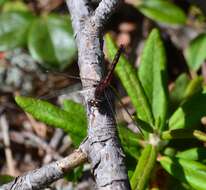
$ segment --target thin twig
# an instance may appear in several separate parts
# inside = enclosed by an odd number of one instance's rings
[[[1,190],[37,190],[41,189],[45,187],[49,184],[63,177],[63,175],[70,171],[76,167],[86,162],[87,161],[87,157],[85,153],[84,153],[79,149],[78,149],[68,156],[58,161],[49,164],[44,166],[43,167],[33,171],[29,172],[22,176],[16,178],[16,179],[9,183],[0,187]]]
[[[15,176],[15,169],[14,162],[11,149],[10,148],[10,143],[9,130],[9,126],[5,115],[1,115],[0,118],[0,125],[2,130],[4,146],[5,146],[5,153],[7,164],[8,170],[8,174],[12,176]]]

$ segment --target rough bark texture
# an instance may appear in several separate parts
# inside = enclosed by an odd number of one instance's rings
[[[43,188],[55,181],[63,177],[63,176],[66,172],[70,171],[81,164],[87,161],[87,155],[80,150],[75,150],[72,154],[65,158],[42,167],[42,168],[29,172],[22,176],[16,178],[11,182],[7,184],[0,187],[0,190],[38,190]]]
[[[92,166],[93,173],[96,181],[97,189],[122,189],[120,190],[130,189],[126,168],[124,162],[124,155],[119,144],[117,131],[111,110],[108,106],[106,100],[98,108],[88,103],[90,100],[95,98],[94,93],[96,88],[91,88],[95,84],[91,81],[82,80],[83,86],[86,88],[90,87],[91,89],[85,95],[85,101],[87,105],[88,123],[88,137],[81,147],[82,150],[87,153]],[[102,33],[104,25],[110,16],[117,8],[121,4],[122,0],[102,0],[94,11],[90,6],[90,2],[85,0],[67,0],[67,2],[71,16],[74,31],[78,49],[78,61],[80,72],[80,76],[83,78],[91,78],[99,81],[103,76],[104,67],[103,44],[103,35]]]

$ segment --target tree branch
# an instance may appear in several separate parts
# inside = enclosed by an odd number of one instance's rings
[[[20,177],[14,178],[16,179],[7,184],[0,187],[0,189],[7,190],[38,190],[59,179],[63,177],[63,175],[83,163],[86,162],[87,158],[86,154],[84,153],[79,149],[75,151],[70,155],[58,161],[51,163],[36,170],[29,172],[24,175]]]
[[[120,5],[123,1],[124,0],[102,0],[99,4],[99,5],[96,10],[95,13],[94,18],[96,23],[99,27],[103,27],[108,20],[111,15]]]
[[[107,21],[109,17],[116,9],[123,0],[102,0],[94,11],[90,7],[85,17],[84,11],[80,12],[83,0],[66,0],[70,11],[78,49],[78,63],[82,80],[83,87],[91,87],[84,96],[87,108],[88,122],[88,139],[81,145],[81,149],[87,154],[91,164],[97,187],[97,189],[118,189],[125,190],[130,188],[127,172],[124,162],[124,155],[118,140],[118,136],[114,118],[107,102],[103,100],[100,107],[96,107],[90,104],[90,101],[95,99],[95,91],[94,82],[82,79],[84,78],[92,78],[98,81],[102,78],[104,69],[103,40],[102,30],[106,21]],[[83,4],[88,8],[90,4]]]

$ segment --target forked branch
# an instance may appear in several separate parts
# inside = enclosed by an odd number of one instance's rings
[[[88,139],[82,144],[81,149],[86,152],[91,163],[92,170],[96,181],[97,189],[118,189],[125,190],[130,188],[127,172],[124,162],[124,158],[118,138],[117,130],[115,124],[114,117],[110,110],[108,103],[105,101],[98,108],[91,104],[91,100],[95,100],[95,91],[94,84],[90,81],[81,80],[84,87],[91,87],[91,90],[84,96],[87,107],[88,123]],[[87,0],[66,0],[70,11],[78,49],[78,63],[80,71],[80,75],[82,78],[91,78],[97,81],[100,81],[104,75],[104,70],[103,37],[103,30],[106,23],[113,12],[119,7],[123,0],[102,0],[94,11],[91,5],[91,1]],[[102,96],[104,96],[104,92]]]

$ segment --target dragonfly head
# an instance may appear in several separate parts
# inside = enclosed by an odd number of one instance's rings
[[[99,107],[100,103],[100,101],[93,99],[92,98],[89,102],[89,105],[95,107]]]

